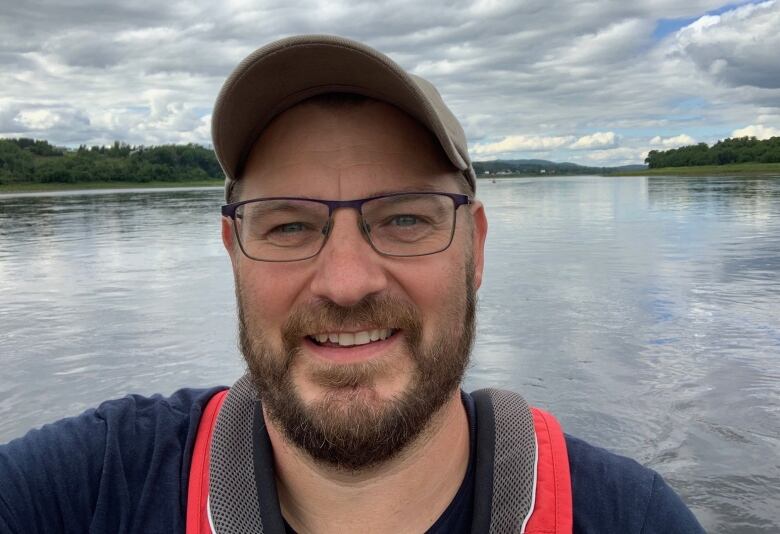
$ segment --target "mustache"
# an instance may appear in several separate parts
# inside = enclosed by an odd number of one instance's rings
[[[421,317],[417,308],[407,301],[387,295],[368,295],[353,306],[345,307],[328,300],[321,300],[299,306],[292,310],[282,329],[282,338],[287,352],[298,346],[303,337],[321,333],[347,330],[359,327],[391,328],[404,331],[408,341],[414,343],[418,342],[421,334]]]

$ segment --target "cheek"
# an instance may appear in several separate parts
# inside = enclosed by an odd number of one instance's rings
[[[437,258],[434,254],[429,260],[416,266],[406,276],[405,290],[414,304],[418,307],[423,319],[424,335],[424,341],[429,343],[439,337],[444,330],[457,328],[454,324],[457,320],[461,319],[465,308],[465,274],[463,262],[457,257],[447,257]]]
[[[303,286],[300,276],[296,276],[296,268],[284,263],[262,263],[249,260],[239,265],[237,273],[237,282],[240,288],[244,310],[247,320],[251,321],[253,326],[262,328],[265,335],[275,338],[280,337],[280,327],[288,317],[289,312],[293,305]]]

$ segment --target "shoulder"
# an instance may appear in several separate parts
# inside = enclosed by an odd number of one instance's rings
[[[667,485],[659,474],[631,459],[618,455],[574,437],[565,435],[571,474],[575,532],[594,532],[691,533],[703,532],[701,526],[676,493]]]
[[[104,468],[113,468],[112,459],[118,460],[125,476],[137,475],[143,477],[147,476],[146,469],[163,457],[171,459],[177,455],[181,461],[187,462],[203,409],[211,396],[222,388],[205,389],[182,389],[169,396],[155,395],[151,396],[131,395],[102,403],[95,410],[93,414],[85,413],[80,417],[101,421],[105,430],[102,438],[105,448]],[[129,470],[127,464],[130,460],[136,470]],[[154,469],[161,468],[155,464]]]
[[[30,431],[25,435],[2,446],[0,451],[6,459],[13,453],[24,459],[25,454],[43,450],[93,451],[97,449],[104,449],[117,440],[120,446],[136,449],[146,441],[169,438],[186,441],[192,426],[196,427],[203,409],[209,398],[223,387],[207,389],[182,389],[167,397],[160,395],[147,396],[131,395],[103,402],[96,408],[90,409],[77,416],[65,418]]]
[[[22,437],[0,446],[0,478],[6,482],[0,485],[0,531],[17,532],[78,531],[85,526],[104,525],[108,531],[113,524],[132,524],[141,528],[139,512],[166,523],[175,522],[184,486],[193,442],[202,410],[208,400],[219,388],[208,389],[182,389],[169,397],[132,395],[106,402],[75,417],[67,418],[31,431]],[[154,504],[162,496],[168,497],[167,510]]]
[[[213,394],[224,388],[192,389],[180,389],[170,396],[154,395],[150,396],[130,395],[101,403],[95,410],[89,410],[75,419],[87,421],[91,419],[102,421],[109,433],[128,433],[137,435],[150,431],[165,429],[169,431],[173,428],[188,427],[193,420],[196,424],[205,405]]]

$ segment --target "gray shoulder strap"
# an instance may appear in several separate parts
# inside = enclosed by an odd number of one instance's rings
[[[246,374],[232,386],[225,399],[215,424],[210,451],[209,484],[209,508],[216,534],[263,534],[263,528],[257,491],[252,443],[253,443],[253,427],[263,422],[253,420],[255,411],[256,395],[249,378]]]
[[[472,392],[476,407],[477,431],[476,464],[476,485],[473,530],[482,533],[486,531],[481,525],[488,525],[490,534],[521,532],[533,508],[535,489],[537,450],[533,419],[529,406],[521,396],[511,392],[493,389]],[[259,503],[253,442],[260,438],[260,433],[254,432],[264,424],[255,391],[248,376],[244,376],[235,383],[227,394],[215,424],[210,451],[209,492],[209,508],[216,534],[264,534],[261,509],[278,508],[278,502]],[[273,473],[263,473],[259,478],[272,478],[268,482],[272,487]],[[265,464],[272,461],[268,450]],[[275,495],[269,495],[270,501],[275,501]],[[277,530],[277,525],[272,525],[270,531]]]
[[[507,533],[519,533],[523,531],[533,509],[536,483],[537,447],[536,437],[531,409],[522,396],[509,391],[494,389],[484,389],[471,393],[476,405],[477,421],[477,453],[475,506],[473,528],[474,532],[484,532],[484,525],[489,524],[490,534]]]

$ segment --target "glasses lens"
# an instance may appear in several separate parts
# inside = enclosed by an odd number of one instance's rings
[[[402,194],[375,199],[365,203],[362,210],[368,236],[376,250],[387,255],[402,256],[412,256],[430,254],[446,249],[450,244],[454,230],[455,216],[455,208],[453,200],[445,195],[431,194]]]
[[[282,200],[260,200],[241,205],[236,212],[237,233],[240,244],[246,255],[256,260],[271,261],[291,261],[308,258],[318,253],[325,239],[324,229],[328,221],[328,208],[324,204],[303,200]]]

